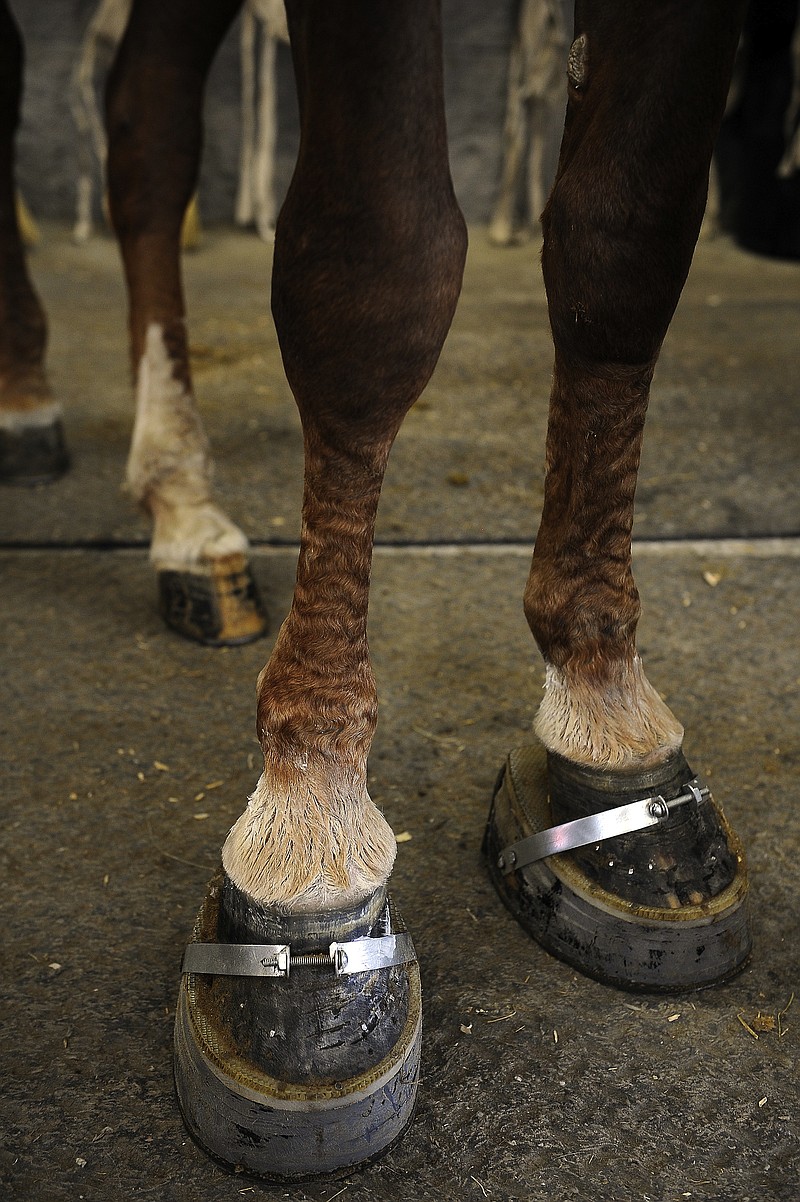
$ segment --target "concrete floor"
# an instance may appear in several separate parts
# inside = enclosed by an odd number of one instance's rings
[[[2,714],[5,891],[0,1060],[0,1177],[6,1197],[54,1202],[119,1197],[216,1202],[245,1198],[405,1202],[411,1199],[795,1202],[800,1174],[799,993],[798,889],[800,501],[795,481],[800,445],[796,380],[800,266],[753,259],[723,242],[701,247],[658,370],[640,484],[636,570],[645,608],[639,643],[652,678],[686,725],[689,759],[711,784],[749,848],[756,952],[737,981],[692,997],[629,996],[581,978],[530,942],[497,900],[478,860],[491,785],[507,748],[527,740],[542,676],[519,603],[541,495],[542,451],[551,352],[534,248],[494,251],[475,230],[463,301],[438,372],[397,441],[381,512],[370,631],[383,708],[371,762],[371,790],[396,830],[412,836],[400,843],[393,887],[420,951],[426,1009],[420,1101],[414,1127],[383,1161],[345,1179],[286,1191],[223,1172],[186,1137],[171,1090],[171,1029],[181,953],[221,843],[259,775],[252,689],[270,642],[220,653],[187,644],[160,627],[146,556],[146,529],[119,491],[132,417],[124,342],[124,303],[114,247],[103,239],[77,250],[62,229],[48,228],[31,266],[50,314],[52,382],[65,403],[75,466],[70,476],[51,488],[0,493],[0,616],[6,649]],[[301,439],[267,316],[269,250],[246,236],[213,231],[186,267],[198,393],[218,455],[220,491],[258,546],[255,565],[276,629],[290,601],[298,521]]]

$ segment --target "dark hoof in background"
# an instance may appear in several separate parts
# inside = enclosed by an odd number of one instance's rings
[[[175,1078],[180,1107],[189,1132],[208,1153],[228,1166],[274,1180],[296,1181],[333,1173],[342,1174],[384,1153],[403,1133],[412,1119],[417,1089],[421,1035],[421,996],[418,964],[414,962],[338,977],[331,966],[292,967],[289,977],[274,979],[184,973],[180,988],[175,1029]],[[348,913],[278,916],[259,909],[220,872],[211,883],[195,926],[192,943],[291,943],[292,955],[326,950],[331,943],[396,933],[404,926],[381,890],[362,906]]]
[[[159,610],[166,624],[182,636],[209,646],[239,645],[256,640],[267,632],[268,622],[249,563],[244,555],[237,554],[203,562],[196,570],[158,570]]]
[[[32,486],[54,482],[68,471],[70,463],[61,419],[57,417],[45,424],[17,425],[10,427],[0,426],[0,483],[19,486]]]
[[[670,992],[699,989],[725,980],[743,969],[752,948],[746,901],[747,878],[742,845],[710,795],[700,803],[677,807],[663,824],[544,859],[507,874],[497,865],[501,852],[512,843],[557,824],[654,795],[676,798],[693,775],[680,752],[656,770],[640,774],[605,773],[577,766],[536,746],[512,751],[499,780],[491,807],[484,846],[489,872],[499,896],[517,920],[547,951],[600,982],[631,990]]]

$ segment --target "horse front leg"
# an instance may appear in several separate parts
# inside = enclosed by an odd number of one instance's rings
[[[129,294],[131,351],[136,384],[136,419],[127,470],[128,489],[153,520],[150,556],[158,575],[162,613],[168,624],[186,636],[214,645],[247,641],[264,633],[265,622],[247,561],[247,538],[213,500],[211,457],[192,388],[180,266],[181,223],[196,184],[200,152],[203,85],[215,51],[239,7],[238,0],[215,0],[200,12],[189,1],[166,5],[149,0],[137,0],[108,82],[107,100],[109,198],[112,221],[120,243]]]
[[[44,365],[47,334],[45,313],[29,278],[17,215],[15,179],[15,137],[19,123],[24,54],[21,34],[4,0],[0,0],[0,483],[30,485],[53,481],[66,471],[69,462],[64,439],[61,406],[53,400]]]
[[[722,111],[738,34],[737,5],[699,3],[652,10],[626,4],[578,5],[569,67],[570,99],[557,179],[544,215],[543,267],[555,347],[555,368],[548,430],[545,502],[525,599],[526,616],[546,663],[546,685],[535,728],[546,750],[512,754],[497,794],[487,839],[495,883],[510,908],[545,946],[587,973],[613,984],[650,989],[694,988],[724,978],[742,966],[751,945],[743,901],[747,882],[740,847],[722,814],[682,757],[682,727],[648,680],[634,643],[640,604],[631,569],[631,536],[635,487],[650,384],[658,354],[688,271],[703,213],[711,152]],[[575,849],[555,859],[535,858],[548,849]],[[552,836],[530,839],[553,823],[561,828]]]
[[[185,975],[176,1034],[176,1075],[186,1122],[204,1145],[229,1162],[286,1178],[351,1166],[383,1150],[410,1122],[419,1066],[420,979],[408,938],[385,893],[395,854],[395,836],[367,793],[367,761],[378,707],[366,631],[374,521],[387,458],[399,426],[433,371],[455,308],[466,249],[465,229],[450,184],[444,126],[438,3],[427,1],[292,2],[287,8],[301,111],[301,142],[295,175],[277,224],[273,279],[273,311],[283,357],[304,430],[305,480],[301,544],[292,606],[259,682],[257,727],[265,761],[258,787],[223,848],[223,872],[206,903],[187,965],[204,964],[210,975]],[[280,949],[269,956],[310,956],[279,981],[220,975],[231,959],[265,958],[253,945]],[[220,1075],[215,1045],[236,1053]],[[342,976],[333,975],[330,953],[344,957]]]

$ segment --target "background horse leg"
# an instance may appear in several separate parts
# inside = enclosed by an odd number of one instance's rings
[[[130,16],[131,0],[101,0],[88,25],[72,73],[70,84],[70,104],[77,134],[78,179],[76,189],[76,210],[73,237],[77,243],[84,243],[91,237],[94,223],[94,177],[99,176],[101,196],[105,197],[107,147],[104,126],[99,104],[96,77],[99,63],[104,71],[114,58]]]
[[[377,703],[366,633],[373,527],[387,456],[401,422],[433,372],[456,306],[467,241],[450,182],[444,124],[438,3],[427,0],[311,3],[287,6],[301,112],[301,142],[296,172],[277,224],[272,307],[286,370],[301,415],[305,445],[305,486],[300,554],[292,606],[258,686],[258,730],[265,766],[255,794],[225,843],[218,933],[227,942],[291,943],[292,947],[324,949],[332,942],[397,929],[384,897],[395,854],[394,834],[367,794],[366,773]],[[188,1125],[223,1159],[286,1177],[342,1167],[376,1154],[403,1130],[412,1114],[419,1048],[417,968],[404,964],[347,979],[298,968],[295,985],[219,979],[198,1006],[247,1060],[250,1085],[247,1129],[259,1137],[244,1143],[236,1114],[242,1089],[232,1073],[224,1085],[204,1071],[224,1120],[208,1121],[194,1085],[194,1069],[211,1055],[187,1037],[199,1023],[179,1025],[177,1074]],[[294,1108],[283,1138],[275,1138],[276,1115],[287,1087],[274,1079],[291,1085]],[[262,1108],[253,1105],[253,1080],[261,1081]],[[183,1013],[191,1013],[191,1000],[184,990]],[[325,1081],[337,1082],[333,1103]]]
[[[15,137],[19,123],[24,54],[20,32],[4,0],[0,0],[0,483],[35,484],[56,479],[69,467],[64,440],[60,406],[53,401],[44,368],[47,333],[45,314],[29,278],[18,221],[15,182]]]
[[[650,384],[657,356],[687,275],[703,213],[712,148],[724,106],[742,13],[727,3],[699,3],[655,9],[622,3],[576,6],[576,39],[569,57],[569,106],[557,178],[544,215],[543,266],[556,354],[548,433],[545,503],[525,599],[526,617],[546,661],[547,679],[535,729],[548,752],[550,818],[558,823],[658,794],[669,801],[685,795],[693,775],[680,752],[684,730],[646,678],[634,641],[640,606],[631,570],[631,535],[635,486]],[[545,916],[542,897],[555,888],[551,872],[540,863],[508,876],[494,868],[502,895],[520,917],[539,907],[529,926],[548,946],[600,979],[647,988],[693,987],[723,977],[741,966],[750,946],[742,902],[746,882],[737,843],[710,798],[691,799],[653,830],[596,842],[568,859],[575,874],[560,896],[569,913]],[[506,809],[502,843],[519,837],[511,817],[514,770],[509,770],[496,806]],[[537,901],[521,898],[531,888]]]
[[[218,0],[201,8],[186,1],[167,5],[142,0],[136,3],[109,81],[107,99],[109,195],[112,220],[120,243],[129,293],[131,350],[136,382],[136,419],[127,472],[128,488],[153,519],[151,559],[158,572],[163,616],[180,633],[210,644],[242,642],[261,635],[265,625],[247,561],[247,539],[212,499],[210,453],[192,391],[179,257],[181,224],[197,179],[201,141],[202,94],[207,72],[220,41],[238,9],[238,0]]]
[[[568,41],[563,12],[563,0],[522,0],[510,53],[506,113],[503,137],[503,167],[496,200],[488,228],[489,241],[497,245],[508,245],[538,233],[538,222],[555,173],[557,144],[566,102],[564,72]],[[526,198],[523,214],[518,212],[523,191]]]

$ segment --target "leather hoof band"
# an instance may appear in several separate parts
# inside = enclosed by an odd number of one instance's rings
[[[188,1131],[207,1153],[229,1167],[275,1181],[297,1181],[347,1172],[383,1154],[402,1136],[413,1116],[418,1079],[421,1038],[421,996],[419,971],[410,939],[394,909],[383,898],[378,923],[369,923],[370,936],[353,940],[347,933],[341,942],[311,941],[322,950],[308,952],[310,944],[281,929],[278,944],[232,944],[216,942],[226,923],[220,921],[221,898],[228,883],[218,876],[210,885],[186,953],[176,1015],[174,1067],[178,1101]],[[193,971],[193,964],[212,970],[216,975]]]
[[[159,610],[166,624],[182,636],[209,646],[224,646],[244,644],[262,637],[268,629],[267,619],[249,563],[244,555],[236,554],[204,562],[198,571],[166,569],[158,570]]]
[[[745,858],[741,844],[708,790],[700,787],[680,754],[654,773],[627,778],[627,790],[621,791],[622,774],[605,774],[606,797],[597,789],[602,774],[568,765],[548,754],[539,746],[513,750],[497,783],[483,846],[490,877],[502,901],[526,931],[549,952],[581,972],[604,983],[629,990],[673,992],[699,989],[731,978],[745,966],[751,950]],[[574,801],[565,807],[565,794]]]
[[[59,417],[43,424],[0,426],[0,483],[18,486],[34,486],[53,482],[65,474],[70,465],[70,461],[65,439],[63,424]]]

